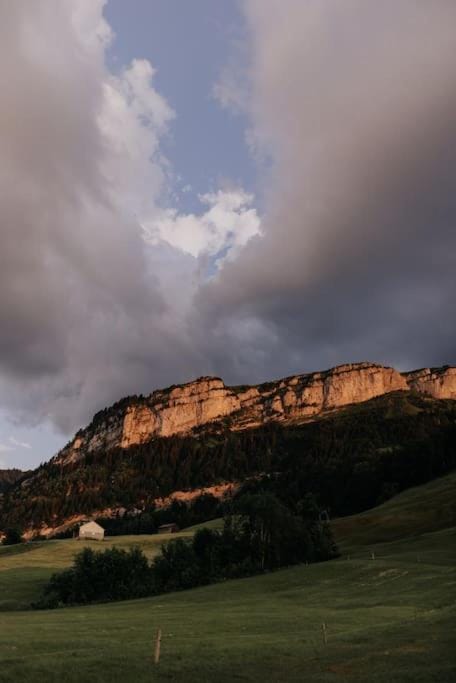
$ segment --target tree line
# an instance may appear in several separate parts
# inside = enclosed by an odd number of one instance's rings
[[[244,495],[238,502],[232,514],[225,518],[222,531],[201,527],[190,540],[177,539],[164,544],[159,555],[150,564],[139,547],[127,551],[114,548],[99,552],[86,547],[77,555],[71,568],[53,575],[44,590],[43,597],[33,606],[44,608],[138,598],[191,588],[224,580],[267,572],[299,563],[325,561],[337,556],[337,549],[328,525],[321,522],[318,507],[313,496],[306,496],[293,511],[271,494]]]

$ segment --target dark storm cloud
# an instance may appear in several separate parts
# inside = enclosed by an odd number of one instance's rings
[[[251,139],[273,158],[262,237],[251,241],[236,262],[227,264],[216,282],[205,288],[200,297],[203,320],[212,320],[214,334],[221,339],[240,315],[268,333],[251,339],[250,353],[260,352],[252,374],[265,376],[321,367],[350,360],[370,359],[407,366],[456,362],[456,310],[454,306],[456,251],[456,85],[453,74],[456,61],[456,5],[450,0],[436,3],[351,0],[343,3],[252,0],[245,5],[252,38],[252,96],[247,105],[252,119]]]

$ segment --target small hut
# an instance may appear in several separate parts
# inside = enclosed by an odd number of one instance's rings
[[[168,524],[164,524],[158,527],[158,533],[161,534],[165,534],[174,533],[180,530],[176,523],[170,523]]]
[[[104,539],[104,535],[105,531],[100,525],[93,521],[87,523],[82,525],[79,529],[79,539],[86,540],[96,540],[101,541]]]

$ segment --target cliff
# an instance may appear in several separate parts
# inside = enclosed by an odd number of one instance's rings
[[[456,367],[445,366],[440,368],[425,368],[403,374],[410,388],[419,392],[427,394],[438,399],[456,399]]]
[[[204,377],[186,384],[157,391],[146,397],[124,399],[112,407],[96,415],[91,425],[77,433],[75,437],[54,459],[55,464],[64,464],[78,460],[87,453],[119,447],[124,448],[146,442],[153,438],[189,433],[210,423],[223,420],[233,432],[273,422],[297,423],[309,420],[351,404],[360,403],[391,392],[413,390],[431,395],[436,398],[456,398],[456,368],[426,369],[402,374],[392,368],[370,363],[358,363],[339,366],[327,371],[294,376],[256,386],[228,387],[220,378]]]

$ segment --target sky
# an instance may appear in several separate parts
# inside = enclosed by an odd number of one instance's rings
[[[142,393],[207,374],[222,376],[227,383],[251,383],[367,359],[405,369],[455,363],[456,180],[456,4],[451,0],[430,3],[413,0],[345,0],[191,0],[38,0],[0,0],[0,240],[0,467],[33,467],[52,456],[96,411],[129,394]]]

